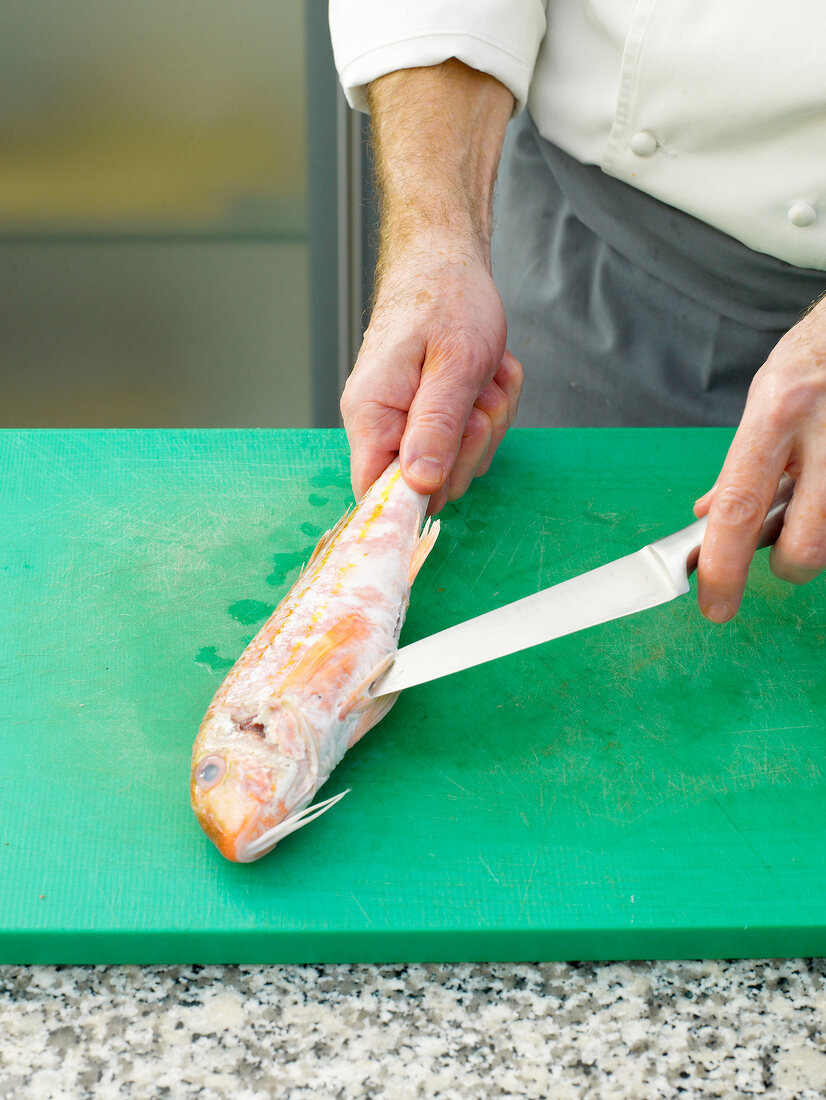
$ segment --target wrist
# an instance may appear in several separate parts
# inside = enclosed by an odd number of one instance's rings
[[[383,276],[398,272],[405,278],[417,270],[423,272],[454,267],[463,269],[480,267],[490,274],[490,238],[468,222],[461,224],[455,219],[450,225],[442,221],[436,223],[415,215],[398,217],[386,215],[382,228],[378,260],[378,275]]]
[[[405,240],[409,246],[432,247],[475,251],[486,257],[489,253],[492,225],[492,200],[498,156],[483,169],[476,163],[476,159],[462,150],[439,150],[435,142],[415,164],[409,159],[416,156],[413,150],[386,155],[379,174],[379,189],[382,235],[390,241]]]

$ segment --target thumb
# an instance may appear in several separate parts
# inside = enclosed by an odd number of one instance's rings
[[[423,371],[421,383],[409,410],[406,428],[399,451],[401,468],[404,479],[415,490],[423,494],[434,494],[445,484],[455,464],[470,411],[478,394],[473,384],[447,369],[435,375]]]

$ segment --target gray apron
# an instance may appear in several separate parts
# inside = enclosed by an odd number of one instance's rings
[[[740,420],[750,380],[776,342],[826,288],[826,272],[798,268],[749,248],[716,229],[574,159],[541,137],[527,110],[510,124],[497,186],[492,254],[494,276],[507,309],[509,347],[522,363],[526,373],[518,422],[521,426],[603,426],[734,425]]]

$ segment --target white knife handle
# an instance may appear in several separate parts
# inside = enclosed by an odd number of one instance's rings
[[[708,515],[682,529],[651,544],[664,563],[675,583],[684,582],[696,569],[701,545],[708,522]],[[783,473],[775,497],[765,518],[759,534],[757,550],[772,545],[778,537],[782,528],[786,510],[794,492],[795,480]]]

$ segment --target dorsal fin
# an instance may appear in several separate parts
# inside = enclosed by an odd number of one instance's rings
[[[314,564],[320,564],[325,554],[353,517],[356,506],[351,506],[333,527],[322,535],[307,561],[302,566],[298,576],[272,613],[270,620],[271,625],[274,626],[278,620],[279,614],[284,612],[292,599],[297,594],[297,590],[306,583],[306,575]]]
[[[322,557],[352,519],[357,507],[352,504],[334,526],[322,535],[307,562],[303,565],[298,580],[302,579],[305,573]]]

